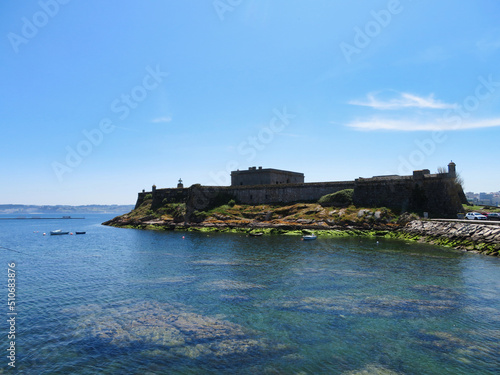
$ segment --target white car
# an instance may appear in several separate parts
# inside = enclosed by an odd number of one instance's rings
[[[470,212],[465,215],[466,220],[467,219],[472,220],[487,220],[487,218],[486,216],[476,212]]]

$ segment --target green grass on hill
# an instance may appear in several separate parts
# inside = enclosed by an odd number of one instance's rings
[[[479,205],[463,205],[464,210],[466,213],[469,212],[500,212],[500,207],[491,206]]]

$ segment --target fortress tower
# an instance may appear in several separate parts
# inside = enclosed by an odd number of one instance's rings
[[[448,165],[448,173],[449,177],[456,178],[456,165],[452,160]]]
[[[304,174],[302,173],[281,170],[268,168],[269,169],[264,169],[261,167],[249,167],[248,170],[239,171],[241,170],[231,171],[231,186],[269,185],[290,184],[304,184]]]

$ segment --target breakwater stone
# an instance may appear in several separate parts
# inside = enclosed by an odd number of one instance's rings
[[[419,239],[415,237],[420,237],[422,241],[449,246],[464,250],[476,251],[490,255],[498,255],[500,250],[500,225],[494,225],[483,223],[476,223],[454,220],[445,221],[429,220],[413,220],[404,227],[403,232],[414,239]]]

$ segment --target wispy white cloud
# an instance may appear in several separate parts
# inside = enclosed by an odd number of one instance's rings
[[[373,131],[380,130],[404,132],[417,131],[451,131],[500,127],[500,117],[472,118],[469,113],[462,113],[461,106],[440,101],[434,98],[434,94],[424,97],[408,93],[403,93],[392,90],[388,90],[367,94],[366,101],[351,101],[350,104],[369,107],[375,110],[391,111],[390,115],[383,116],[375,115],[371,117],[359,118],[346,124],[346,126],[360,131]]]
[[[500,49],[500,40],[496,39],[484,39],[476,42],[476,46],[479,50],[484,51],[493,52],[499,49]]]
[[[432,64],[441,63],[454,58],[456,54],[460,52],[461,50],[460,46],[447,45],[447,50],[441,46],[430,46],[422,50],[417,51],[409,57],[401,59],[395,62],[394,65],[399,66],[411,65],[413,66],[417,65]]]
[[[367,100],[363,101],[350,101],[349,104],[361,106],[365,106],[380,110],[394,110],[411,108],[430,109],[445,109],[456,108],[456,104],[445,103],[435,99],[433,93],[427,97],[422,97],[408,93],[401,93],[397,92],[397,96],[387,99],[381,99],[377,98],[378,93],[371,93],[367,94]]]
[[[500,39],[498,36],[498,30],[494,35],[489,35],[480,40],[477,41],[475,45],[476,51],[479,56],[484,59],[486,58],[490,58],[492,54],[497,53],[500,48]]]
[[[168,117],[166,116],[167,117],[162,117],[156,118],[151,121],[153,123],[168,123],[172,121],[172,119],[169,115]]]
[[[398,119],[392,119],[374,118],[367,120],[357,120],[347,124],[348,127],[363,131],[385,130],[394,131],[446,131],[461,130],[500,127],[500,117],[492,118],[476,120],[464,120],[459,123],[455,122],[449,122],[442,118],[437,118],[433,120],[425,120],[421,121],[413,119],[406,120]]]

